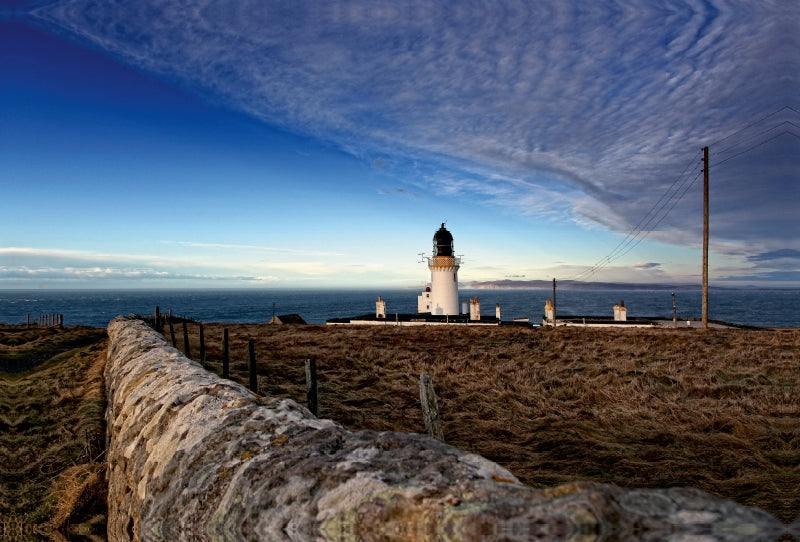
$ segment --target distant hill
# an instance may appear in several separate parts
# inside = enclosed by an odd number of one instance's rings
[[[694,284],[652,284],[630,283],[592,282],[587,282],[571,280],[557,280],[557,289],[572,290],[699,290],[702,286]],[[552,289],[552,281],[542,280],[515,280],[505,279],[494,281],[476,281],[463,283],[463,287],[471,289]]]

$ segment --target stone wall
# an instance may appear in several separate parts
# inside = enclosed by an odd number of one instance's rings
[[[110,341],[106,377],[108,396],[109,540],[291,540],[295,541],[416,540],[571,540],[584,542],[594,540],[776,540],[786,529],[768,514],[690,489],[626,490],[611,486],[579,483],[541,491],[521,485],[510,472],[483,458],[417,434],[350,432],[333,421],[318,419],[293,401],[258,397],[236,383],[214,376],[173,348],[143,322],[130,317],[118,317],[108,325]]]

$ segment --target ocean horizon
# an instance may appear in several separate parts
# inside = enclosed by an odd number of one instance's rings
[[[129,314],[153,315],[156,305],[161,312],[190,317],[204,322],[251,323],[267,322],[273,315],[298,314],[309,324],[323,324],[330,319],[374,313],[378,295],[385,299],[387,315],[416,313],[419,290],[376,288],[359,289],[250,289],[76,290],[0,290],[0,324],[23,324],[45,314],[63,314],[64,326],[81,325],[104,328],[115,316]],[[754,327],[800,327],[800,289],[737,289],[712,287],[709,292],[709,318]],[[672,291],[667,290],[617,289],[557,289],[557,310],[560,315],[613,316],[613,305],[624,303],[630,317],[673,319]],[[494,317],[496,304],[500,305],[501,319],[529,318],[532,323],[541,323],[546,300],[552,299],[552,289],[466,289],[459,289],[459,298],[462,302],[478,296],[482,315]],[[700,289],[675,289],[678,319],[683,320],[700,318],[702,301]]]

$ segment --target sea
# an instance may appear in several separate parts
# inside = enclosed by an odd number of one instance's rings
[[[416,313],[418,291],[411,289],[322,289],[126,290],[0,290],[0,324],[22,324],[47,314],[62,314],[65,326],[81,325],[104,328],[115,316],[129,314],[152,315],[157,305],[161,312],[190,317],[206,323],[265,323],[274,315],[299,314],[308,324],[323,324],[329,319],[374,313],[378,295],[386,300],[386,315]],[[714,289],[709,290],[709,319],[758,327],[800,327],[800,289]],[[671,290],[583,290],[558,289],[556,293],[558,315],[593,316],[613,316],[613,306],[624,302],[629,317],[673,319],[673,299]],[[532,323],[541,323],[546,300],[552,299],[552,289],[459,289],[459,298],[464,301],[478,296],[482,315],[494,317],[496,304],[500,305],[502,321],[528,317]],[[674,290],[678,320],[701,318],[701,290]]]

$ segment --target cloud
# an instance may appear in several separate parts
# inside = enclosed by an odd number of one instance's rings
[[[650,262],[641,262],[634,265],[634,268],[639,269],[652,269],[660,267],[661,265],[660,263]]]
[[[251,282],[263,279],[259,277],[226,275],[192,274],[160,270],[149,268],[136,268],[100,267],[95,266],[85,267],[39,267],[17,266],[0,266],[0,284],[6,282],[34,281],[38,285],[45,284],[49,282],[78,282],[83,283],[101,281],[127,282],[156,281],[160,282],[165,281],[242,282]]]
[[[48,284],[78,284],[113,287],[125,287],[134,283],[149,285],[169,285],[177,283],[195,285],[228,285],[249,286],[263,284],[289,284],[320,280],[333,281],[351,278],[355,275],[366,277],[379,276],[386,271],[382,263],[358,265],[346,262],[297,259],[298,254],[288,250],[289,260],[274,258],[267,259],[252,258],[208,258],[205,250],[261,251],[264,247],[252,247],[248,245],[223,245],[196,243],[184,243],[189,248],[202,250],[182,257],[177,256],[165,257],[151,255],[117,254],[83,251],[21,247],[0,247],[0,285],[7,287],[25,287],[35,284],[39,287]],[[285,251],[278,251],[281,256]]]
[[[166,258],[144,255],[112,254],[84,251],[19,247],[0,247],[0,253],[3,263],[0,267],[0,283],[29,283],[44,284],[49,282],[84,283],[111,282],[115,283],[181,281],[242,282],[257,281],[258,277],[236,273],[232,268],[217,268],[188,258]]]
[[[310,251],[284,248],[274,247],[267,247],[255,245],[248,245],[224,243],[208,243],[184,241],[162,241],[163,244],[167,244],[193,248],[197,248],[215,250],[276,254],[304,255],[311,256],[342,256],[341,253],[318,251]]]
[[[403,188],[397,188],[389,189],[383,188],[379,188],[377,191],[378,194],[384,196],[392,196],[390,195],[399,196],[403,196],[407,197],[416,198],[420,196],[416,193],[410,192]]]
[[[725,283],[725,282],[745,284],[759,283],[768,284],[772,286],[782,283],[794,287],[800,282],[800,271],[794,270],[786,271],[767,271],[751,274],[744,274],[718,277],[717,282]]]
[[[55,0],[35,10],[34,20],[55,32],[68,33],[148,73],[155,74],[205,97],[273,124],[330,141],[380,169],[415,172],[417,184],[437,193],[540,217],[627,232],[655,210],[642,229],[661,241],[683,244],[700,236],[699,150],[711,146],[713,236],[720,240],[748,243],[763,253],[796,246],[800,135],[797,91],[800,81],[800,6],[796,2],[694,1],[662,1],[580,2],[547,1],[377,2],[370,1],[265,3],[253,0],[221,4],[208,0],[116,2],[104,0]]]
[[[112,262],[116,265],[130,266],[145,262],[149,265],[161,265],[170,261],[159,257],[151,256],[116,254],[88,251],[23,247],[0,247],[0,255],[7,266],[14,265],[27,265],[47,267],[47,263],[58,260],[65,267],[74,267],[78,268],[102,266],[107,263]]]
[[[748,260],[756,262],[771,261],[785,259],[800,259],[800,250],[786,249],[781,249],[773,251],[766,252],[755,255],[749,257]]]

